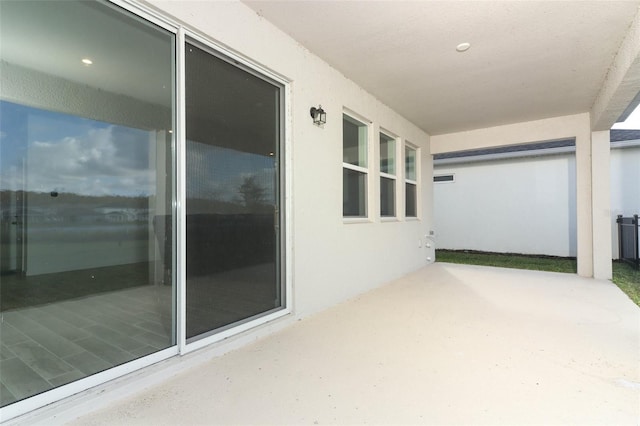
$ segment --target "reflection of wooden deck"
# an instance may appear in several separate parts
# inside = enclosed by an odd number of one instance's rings
[[[29,276],[11,275],[3,275],[0,287],[0,311],[4,311],[30,307],[82,297],[95,295],[101,293],[124,289],[149,283],[149,262],[77,270]]]
[[[165,319],[160,306],[160,300],[171,301],[171,287],[148,285],[33,307],[3,312],[0,332],[2,339],[0,354],[0,395],[2,406],[18,400],[132,360],[171,345],[170,317]],[[171,312],[170,305],[165,311]]]
[[[191,337],[241,320],[272,309],[279,306],[275,275],[274,264],[268,263],[235,270],[192,278],[187,281],[187,336]]]
[[[172,345],[172,286],[148,285],[133,287],[128,283],[148,282],[148,263],[138,264],[21,278],[13,276],[2,277],[3,306],[13,307],[2,312],[0,363],[0,403],[5,405],[149,354]],[[270,310],[278,305],[274,264],[264,264],[190,279],[187,288],[188,336],[194,336]],[[10,297],[5,302],[5,293]]]

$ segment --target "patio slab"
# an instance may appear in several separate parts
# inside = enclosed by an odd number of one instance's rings
[[[254,424],[635,424],[640,421],[640,310],[611,282],[581,278],[576,275],[437,263],[349,301],[298,322],[280,332],[185,371],[158,385],[72,421],[77,425]]]

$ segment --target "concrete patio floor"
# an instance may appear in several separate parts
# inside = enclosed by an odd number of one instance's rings
[[[168,378],[162,383],[70,422],[77,425],[306,424],[638,424],[640,420],[640,310],[611,282],[580,278],[576,275],[436,263],[345,303],[298,322],[266,338]]]

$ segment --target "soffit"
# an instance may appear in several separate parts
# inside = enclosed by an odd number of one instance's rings
[[[590,110],[615,55],[640,5],[640,1],[299,1],[243,1],[251,8],[385,103],[426,131],[434,135],[585,112]],[[462,42],[471,42],[471,48],[465,53],[456,53],[455,46]]]

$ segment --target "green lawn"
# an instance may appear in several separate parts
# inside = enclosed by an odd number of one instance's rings
[[[640,270],[636,270],[630,265],[626,263],[616,261],[613,264],[613,277],[612,281],[640,307]]]
[[[520,269],[537,270],[568,273],[577,273],[577,259],[551,256],[531,256],[515,254],[490,253],[464,250],[460,251],[446,250],[436,250],[436,261],[443,262],[491,266]],[[640,271],[633,268],[628,264],[621,262],[613,261],[613,282],[640,307]]]

